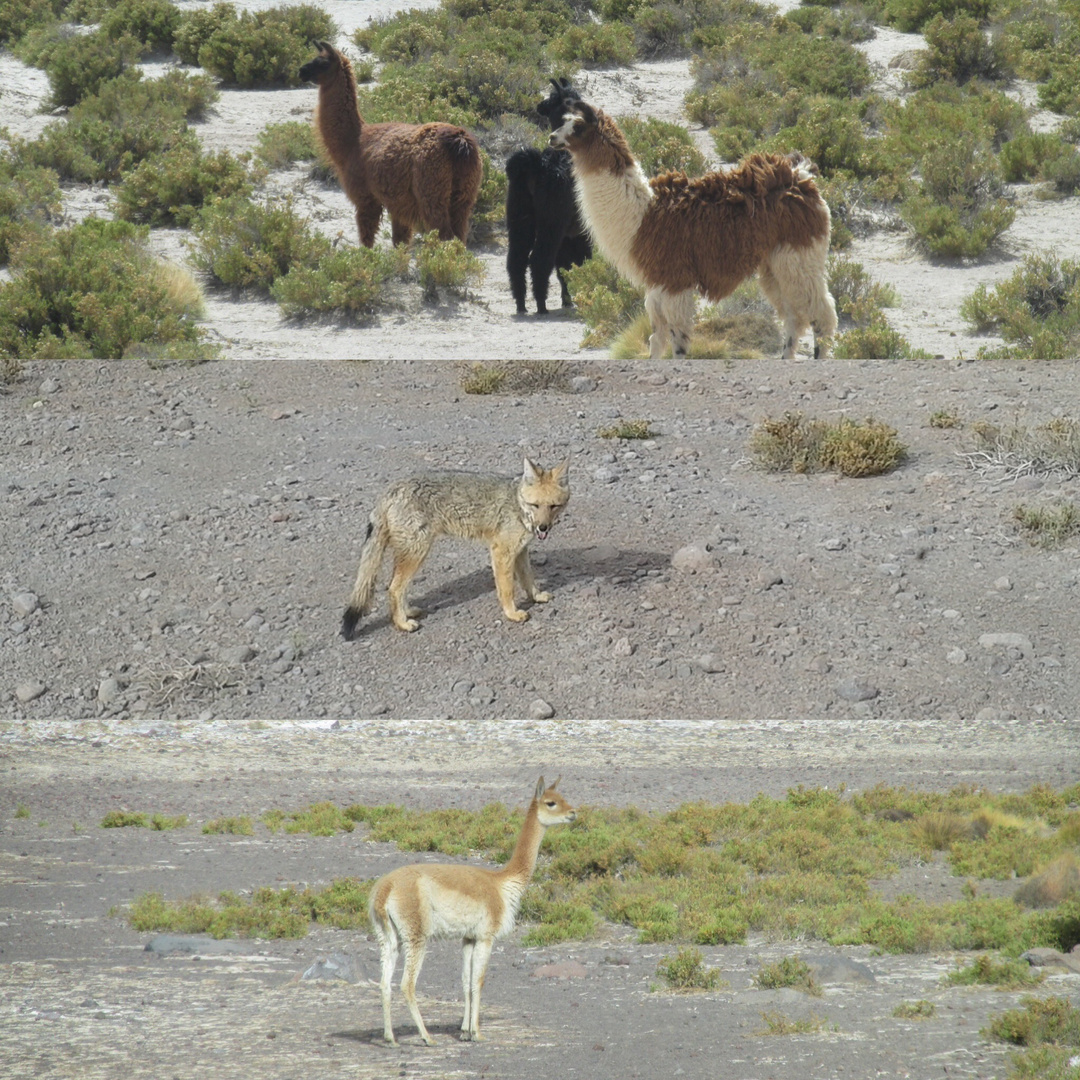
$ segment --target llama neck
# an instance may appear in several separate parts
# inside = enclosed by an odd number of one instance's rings
[[[636,284],[644,284],[631,251],[637,232],[653,198],[653,191],[639,165],[632,160],[629,166],[611,169],[581,168],[575,155],[574,162],[577,197],[582,216],[598,247],[623,275]]]
[[[322,140],[334,164],[340,169],[353,162],[359,155],[362,121],[357,106],[355,78],[346,60],[334,79],[319,88],[318,119],[318,129]]]
[[[498,873],[505,883],[512,882],[522,888],[529,882],[534,871],[541,842],[545,832],[545,826],[539,821],[538,804],[534,798],[527,812],[524,824],[510,858]]]

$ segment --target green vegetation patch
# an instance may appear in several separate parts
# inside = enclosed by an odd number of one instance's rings
[[[928,1000],[921,999],[913,1002],[904,1002],[894,1008],[892,1015],[899,1019],[929,1019],[936,1015],[936,1006]]]
[[[657,964],[657,974],[664,979],[669,989],[682,993],[709,991],[719,989],[728,985],[718,969],[705,967],[700,950],[690,947],[684,947],[673,957],[665,957]]]
[[[509,360],[494,364],[475,362],[462,367],[460,384],[464,393],[480,395],[499,393],[534,393],[546,391],[564,391],[568,388],[569,368],[566,360],[549,359],[545,360]]]
[[[1040,998],[1029,996],[1022,999],[1021,1008],[1009,1011],[993,1019],[985,1033],[998,1040],[1025,1048],[1023,1052],[1013,1054],[1007,1080],[1075,1080],[1080,1070],[1075,1062],[1080,1046],[1080,1011],[1064,997]]]
[[[805,417],[801,412],[789,412],[779,419],[767,418],[758,425],[750,438],[749,449],[760,465],[770,471],[790,471],[798,473],[833,471],[852,477],[878,475],[895,469],[906,457],[906,448],[899,441],[895,430],[872,418],[860,423],[844,418],[835,423]]]
[[[155,831],[167,831],[184,827],[189,823],[186,815],[169,816],[158,813],[151,815],[139,812],[121,811],[111,811],[105,815],[101,822],[101,828],[119,828],[126,827],[149,828]]]
[[[254,835],[253,821],[247,816],[227,816],[227,817],[212,819],[203,824],[202,833],[208,835],[220,834],[239,835]]]
[[[1080,511],[1074,502],[1056,501],[1039,507],[1019,503],[1013,510],[1012,517],[1034,545],[1047,548],[1059,546],[1080,534]]]
[[[177,355],[197,356],[203,348],[196,320],[202,311],[202,297],[190,274],[157,260],[146,248],[147,229],[124,222],[91,218],[78,225],[43,235],[32,245],[21,245],[12,255],[13,280],[0,285],[0,352],[20,359],[78,357],[119,358],[134,349],[173,349]]]
[[[759,1036],[774,1035],[817,1034],[829,1029],[829,1025],[826,1019],[813,1014],[809,1017],[794,1020],[777,1011],[762,1011],[761,1015],[765,1026],[754,1033]]]
[[[287,833],[307,833],[317,836],[332,836],[338,833],[350,833],[355,829],[356,819],[344,810],[329,802],[314,803],[303,810],[286,814],[280,811],[270,811],[263,815],[261,820],[272,833],[281,830]]]
[[[762,989],[770,989],[793,988],[818,997],[824,995],[820,985],[815,979],[809,966],[800,957],[785,957],[781,961],[763,966],[754,979],[755,985]]]
[[[1016,959],[1007,959],[996,962],[990,955],[978,955],[969,965],[959,965],[955,971],[947,973],[942,979],[943,984],[954,986],[991,985],[1003,990],[1014,990],[1028,988],[1044,981],[1045,976],[1041,973],[1033,972],[1027,961]]]
[[[656,434],[651,428],[651,421],[644,419],[631,419],[622,421],[616,424],[598,429],[597,433],[598,437],[606,439],[627,439],[640,440],[654,438]]]

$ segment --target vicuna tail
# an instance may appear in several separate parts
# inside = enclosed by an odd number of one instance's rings
[[[363,615],[369,610],[378,574],[389,539],[384,516],[373,514],[368,524],[366,538],[361,553],[359,568],[353,590],[342,620],[341,633],[344,640],[351,640],[357,624]]]

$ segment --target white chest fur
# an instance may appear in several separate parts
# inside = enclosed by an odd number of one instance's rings
[[[636,284],[643,284],[640,272],[631,255],[631,248],[645,214],[653,197],[652,189],[640,167],[635,162],[634,167],[618,174],[606,172],[590,172],[582,177],[575,169],[577,197],[583,217],[596,243],[607,259],[613,263],[620,273]]]

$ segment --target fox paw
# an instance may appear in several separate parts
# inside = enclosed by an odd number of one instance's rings
[[[412,619],[407,619],[399,622],[395,620],[394,625],[399,629],[406,632],[415,632],[419,627],[419,623]]]
[[[529,613],[519,609],[513,609],[515,610],[505,612],[506,617],[512,621],[519,622],[523,622],[529,620]]]

